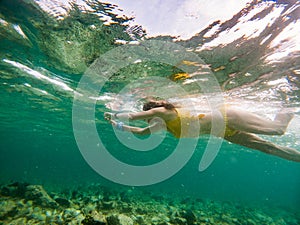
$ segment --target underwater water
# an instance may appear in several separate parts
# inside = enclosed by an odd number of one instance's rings
[[[208,143],[219,143],[219,139],[207,135],[199,138],[190,159],[173,175],[147,185],[125,185],[99,173],[90,165],[76,135],[83,136],[87,142],[83,143],[85,149],[94,144],[88,140],[94,135],[74,127],[75,120],[74,103],[90,109],[94,115],[92,119],[102,143],[112,156],[125,163],[140,168],[168,159],[180,141],[167,132],[161,143],[150,151],[136,151],[119,140],[111,125],[102,117],[105,111],[141,111],[141,100],[148,96],[163,97],[172,102],[183,103],[200,111],[216,94],[237,107],[272,119],[283,107],[296,112],[284,136],[262,136],[277,144],[300,150],[300,45],[299,41],[300,15],[300,1],[251,1],[239,12],[226,21],[215,21],[189,38],[184,39],[165,35],[150,37],[142,26],[131,24],[133,18],[124,16],[118,6],[97,1],[81,1],[86,4],[68,4],[64,1],[43,1],[1,0],[0,5],[0,69],[1,98],[0,103],[0,132],[1,136],[0,181],[2,185],[1,200],[1,224],[13,224],[14,219],[19,219],[19,224],[81,224],[98,224],[87,222],[88,209],[84,208],[91,205],[105,215],[108,224],[113,224],[110,213],[121,213],[127,215],[136,224],[300,224],[300,164],[223,141],[216,158],[206,170],[199,172],[198,167]],[[49,206],[39,206],[45,217],[30,217],[23,210],[21,215],[10,209],[3,209],[16,200],[29,197],[5,191],[10,183],[19,190],[23,182],[33,185],[41,185],[50,193],[58,193],[72,203],[81,217],[74,222],[76,216],[63,217],[50,222],[49,215],[43,209]],[[145,51],[128,49],[135,55],[132,60],[114,50],[124,46],[142,46],[148,39],[164,46],[152,53],[159,58],[153,61],[142,55],[152,51],[151,46]],[[91,196],[104,195],[106,189],[111,201],[117,201],[116,206],[104,207],[103,197],[94,202]],[[126,211],[117,199],[127,192],[131,209]],[[119,169],[102,160],[102,169],[112,174]],[[200,67],[191,61],[189,54],[202,60]],[[109,58],[112,51],[118,60],[111,58],[107,61],[96,61],[103,56]],[[169,54],[163,52],[178,54],[170,64],[168,60]],[[83,76],[88,76],[89,82],[86,86],[81,86]],[[66,215],[64,204],[59,203],[61,208],[56,210]],[[80,89],[94,85],[97,91]],[[203,69],[193,77],[194,67]],[[81,193],[90,200],[69,193]],[[136,183],[144,176],[137,172]],[[212,75],[214,84],[206,83]],[[164,172],[155,170],[154,176]],[[89,124],[88,116],[82,123]],[[180,210],[191,213],[184,216]],[[117,64],[117,71],[111,64]],[[173,215],[177,209],[179,216]],[[121,173],[113,176],[122,177]],[[143,209],[138,212],[137,206]]]

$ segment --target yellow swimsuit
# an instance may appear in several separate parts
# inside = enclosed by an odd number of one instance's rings
[[[176,108],[177,115],[178,115],[175,119],[168,121],[166,121],[166,125],[169,132],[173,134],[176,138],[189,137],[191,136],[195,137],[195,134],[199,135],[200,127],[196,128],[191,128],[189,127],[195,124],[199,125],[196,120],[198,120],[206,116],[204,115],[206,114],[198,114],[197,116],[193,116],[187,111],[186,111]],[[228,127],[228,121],[227,117],[226,112],[225,110],[220,110],[223,115],[225,123],[225,132],[224,137],[229,137],[234,135],[238,132]]]

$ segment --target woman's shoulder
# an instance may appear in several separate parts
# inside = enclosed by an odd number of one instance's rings
[[[168,120],[171,119],[172,119],[177,116],[177,110],[176,108],[172,109],[167,109],[164,107],[156,107],[158,108],[154,108],[150,110],[153,111],[154,114],[158,116]]]

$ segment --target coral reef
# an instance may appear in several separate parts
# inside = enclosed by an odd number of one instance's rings
[[[131,188],[119,188],[116,190],[99,185],[94,185],[79,189],[77,188],[68,192],[58,191],[54,193],[47,193],[43,187],[39,185],[30,185],[26,183],[15,182],[7,185],[3,185],[0,190],[0,224],[68,224],[73,225],[77,224],[88,225],[144,225],[148,224],[157,225],[195,225],[214,224],[227,225],[231,224],[242,225],[268,224],[273,225],[296,225],[300,223],[300,219],[296,213],[288,212],[281,209],[251,207],[231,202],[219,202],[208,200],[189,197],[170,196],[170,194],[162,195],[156,195],[152,193]]]

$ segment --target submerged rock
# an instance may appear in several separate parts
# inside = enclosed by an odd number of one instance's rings
[[[0,204],[0,221],[1,221],[8,217],[14,217],[17,213],[18,212],[17,209],[17,205],[15,201],[11,200],[4,200],[6,201],[1,201]]]
[[[120,225],[133,225],[133,220],[129,217],[123,214],[119,214],[118,218],[120,223]]]
[[[110,225],[132,225],[134,224],[133,220],[129,217],[123,214],[118,214],[120,215],[113,214],[115,215],[111,215],[107,217],[107,224]]]
[[[20,218],[16,219],[10,222],[9,225],[21,225],[28,224],[28,223],[26,218]]]
[[[117,215],[111,215],[106,218],[107,220],[108,225],[119,225],[119,220]]]
[[[64,198],[58,197],[59,198],[55,198],[55,201],[60,205],[64,207],[70,207],[71,203],[69,200]]]
[[[54,208],[58,206],[58,203],[53,200],[47,193],[41,185],[30,185],[26,187],[25,196],[25,197],[27,200],[31,200],[35,203],[44,207],[47,207]]]
[[[68,222],[68,224],[81,224],[81,223],[84,219],[84,217],[80,210],[77,210],[72,208],[68,208],[64,210],[62,218],[65,222]]]
[[[158,215],[151,218],[151,224],[156,225],[167,225],[170,219],[165,215],[161,214],[158,214]]]
[[[115,205],[116,204],[112,201],[104,202],[106,201],[102,202],[102,205],[103,209],[108,210],[113,209]]]
[[[197,220],[195,215],[192,210],[185,210],[187,211],[183,211],[181,214],[181,215],[185,220],[186,218],[187,224],[193,224]]]
[[[135,221],[137,224],[141,224],[139,225],[145,224],[144,218],[143,215],[138,215],[136,216],[135,217]]]
[[[24,197],[26,189],[29,184],[28,183],[20,182],[16,182],[9,184],[2,187],[1,186],[0,194],[4,196],[22,197]]]
[[[107,225],[107,222],[105,216],[101,213],[94,210],[95,211],[92,211],[89,215],[88,214],[82,222],[83,225]]]
[[[185,218],[175,217],[177,218],[172,219],[171,223],[174,224],[182,225],[186,225],[190,224],[190,222],[189,224]]]

